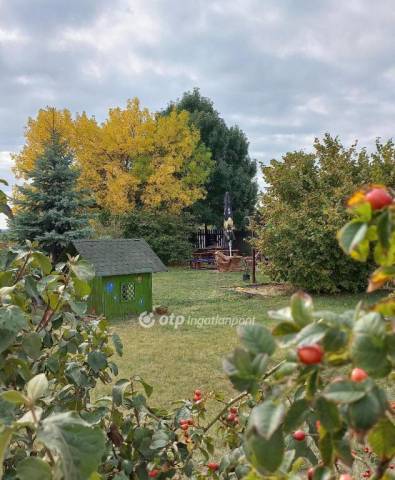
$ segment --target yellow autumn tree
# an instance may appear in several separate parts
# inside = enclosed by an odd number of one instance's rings
[[[80,114],[73,118],[69,110],[41,109],[35,119],[29,119],[25,133],[26,143],[22,150],[14,156],[16,174],[22,177],[33,167],[35,160],[42,149],[51,132],[55,128],[66,142],[74,156],[81,172],[80,181],[83,187],[91,190],[99,206],[115,214],[128,212],[137,207],[156,209],[160,208],[175,213],[203,198],[206,192],[204,186],[212,169],[211,153],[201,144],[199,132],[189,124],[188,112],[173,112],[167,116],[155,115],[140,107],[138,99],[134,99],[127,102],[126,108],[113,108],[109,110],[106,120],[101,124],[85,113]]]

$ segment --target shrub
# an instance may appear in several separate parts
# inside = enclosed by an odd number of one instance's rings
[[[314,153],[296,152],[286,154],[281,161],[273,160],[270,165],[262,169],[267,188],[261,199],[258,224],[256,228],[256,246],[270,260],[269,273],[274,280],[286,281],[310,291],[320,292],[359,291],[365,287],[369,264],[356,263],[343,255],[335,239],[336,231],[347,221],[348,215],[344,208],[344,204],[347,198],[354,191],[355,186],[374,182],[385,182],[391,165],[395,167],[393,143],[389,142],[384,145],[377,143],[377,150],[370,159],[365,150],[357,151],[354,145],[346,150],[338,140],[326,135],[322,141],[316,140],[314,146]]]
[[[145,239],[165,264],[181,264],[190,259],[193,248],[193,246],[190,240],[195,228],[192,216],[187,213],[183,213],[176,215],[170,213],[149,211],[140,210],[132,213],[127,216],[124,222],[124,235],[127,237],[141,237]]]
[[[196,228],[193,221],[193,217],[187,213],[182,213],[177,215],[162,211],[136,210],[129,214],[114,220],[114,217],[105,214],[101,216],[101,221],[96,229],[99,235],[119,236],[119,232],[123,237],[130,238],[144,238],[149,244],[164,263],[168,265],[181,264],[189,260],[191,257],[193,246],[190,240]]]

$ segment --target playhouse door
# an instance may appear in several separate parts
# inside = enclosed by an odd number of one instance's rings
[[[104,314],[108,319],[120,317],[121,316],[120,301],[120,288],[119,284],[118,277],[115,276],[111,277],[103,277],[103,308]]]

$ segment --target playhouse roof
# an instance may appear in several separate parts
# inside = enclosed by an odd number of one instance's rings
[[[166,271],[166,267],[144,239],[101,239],[99,240],[75,240],[74,245],[83,258],[94,266],[96,275],[99,276],[122,275],[137,273],[150,273]]]

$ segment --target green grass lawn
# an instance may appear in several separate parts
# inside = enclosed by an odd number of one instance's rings
[[[124,344],[124,354],[121,359],[117,359],[120,369],[119,379],[139,373],[148,383],[154,385],[153,404],[165,406],[178,399],[189,397],[194,389],[223,391],[231,395],[232,389],[222,370],[222,360],[237,344],[236,330],[230,326],[193,326],[185,324],[176,329],[170,326],[161,326],[156,323],[152,328],[142,328],[135,317],[129,320],[113,322],[113,327],[121,337]],[[267,314],[268,310],[277,309],[288,305],[288,297],[250,298],[228,290],[230,286],[242,285],[241,273],[218,273],[214,271],[172,269],[168,272],[154,275],[154,304],[166,305],[173,314],[192,318],[213,317],[254,317],[255,321],[269,326],[271,322]],[[315,296],[314,301],[317,309],[331,309],[338,311],[353,308],[360,299],[361,295],[337,295],[335,296]],[[257,281],[263,281],[263,276]]]

